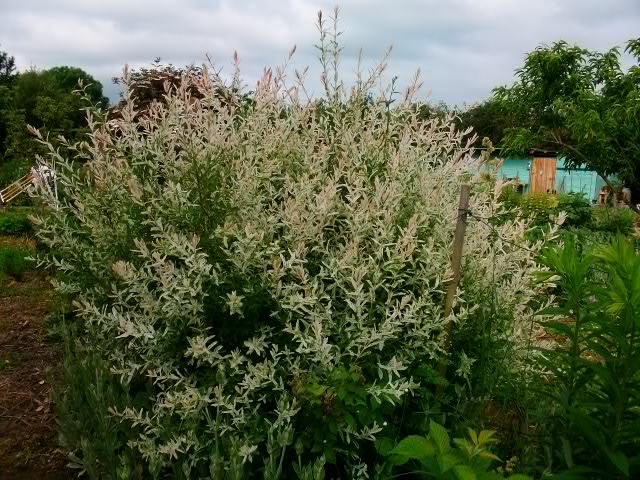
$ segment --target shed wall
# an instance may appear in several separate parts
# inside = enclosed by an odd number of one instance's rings
[[[592,201],[597,201],[599,192],[605,183],[603,179],[598,176],[596,172],[588,170],[580,169],[568,170],[562,158],[556,161],[555,188],[556,193],[583,193],[585,197]],[[531,175],[532,157],[522,157],[520,158],[510,158],[504,159],[502,165],[497,173],[498,177],[505,180],[510,179],[518,179],[523,186],[523,193],[529,193],[531,190]]]

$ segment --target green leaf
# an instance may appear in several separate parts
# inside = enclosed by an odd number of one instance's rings
[[[492,460],[500,462],[501,460],[499,457],[487,450],[484,450],[479,453],[478,452],[478,456],[485,459]]]
[[[629,474],[629,463],[627,458],[623,453],[619,451],[615,452],[607,451],[607,455],[610,460],[616,467],[621,472],[626,476],[630,475]]]
[[[515,474],[509,477],[508,476],[508,480],[531,480],[531,477],[528,476],[523,474]]]
[[[410,459],[416,459],[421,461],[427,458],[434,456],[436,452],[434,443],[428,439],[414,434],[403,439],[389,454],[401,457],[397,459],[394,459],[394,463],[399,464],[405,463]],[[401,463],[398,462],[399,459]]]
[[[567,313],[565,308],[561,307],[551,306],[553,307],[548,307],[543,309],[538,312],[539,315],[544,315],[563,316]],[[536,276],[546,276],[550,277],[556,274],[555,272],[536,272]],[[545,325],[550,322],[543,321],[542,324]]]
[[[305,386],[307,387],[306,388],[307,392],[314,396],[320,396],[326,391],[327,387],[328,386],[318,384],[316,383],[310,383]]]
[[[449,436],[445,428],[432,420],[430,420],[430,425],[429,434],[437,446],[440,453],[447,453],[450,449],[450,441]]]
[[[547,321],[542,324],[545,330],[550,333],[568,336],[572,334],[574,327],[570,324],[565,323],[560,321]]]
[[[384,437],[378,437],[375,442],[375,447],[378,453],[384,456],[388,456],[392,452],[393,448],[393,442],[390,438]]]
[[[608,453],[606,443],[602,437],[600,431],[603,427],[598,422],[583,412],[575,408],[571,408],[568,412],[568,417],[576,428],[584,435],[591,445],[592,448],[597,447],[600,451]]]
[[[425,379],[425,381],[431,384],[436,385],[444,385],[448,384],[448,381],[440,375],[435,369],[428,365],[424,364],[417,367],[414,373],[417,376]]]
[[[446,453],[436,457],[441,473],[445,473],[460,463],[460,459],[453,453]]]
[[[595,470],[587,467],[576,467],[562,472],[554,473],[552,478],[555,480],[583,480],[586,478],[599,478],[595,476],[599,473]]]
[[[327,463],[334,464],[336,463],[336,452],[334,448],[333,447],[329,447],[324,449],[323,454],[325,458]]]
[[[476,443],[481,446],[493,443],[495,443],[496,440],[493,438],[495,434],[495,431],[491,430],[482,430],[479,435],[478,437],[478,441]]]
[[[565,462],[570,469],[574,466],[573,462],[571,445],[569,441],[566,437],[562,437],[561,439],[562,447],[563,454]]]
[[[473,456],[473,452],[475,451],[477,447],[475,443],[470,442],[469,440],[465,439],[455,438],[457,439],[453,439],[453,444],[457,446],[461,450],[468,456]]]
[[[455,465],[452,470],[455,476],[459,480],[476,480],[477,478],[476,474],[470,466],[466,465]]]

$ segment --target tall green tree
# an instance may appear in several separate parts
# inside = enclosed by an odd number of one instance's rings
[[[15,58],[4,51],[0,51],[0,86],[9,84],[14,77],[16,68],[15,63]]]
[[[512,113],[505,109],[501,109],[499,102],[491,98],[484,101],[457,112],[457,124],[459,129],[464,130],[471,127],[477,136],[474,146],[480,148],[485,137],[490,139],[492,144],[497,146],[505,135],[506,129],[514,127],[514,117]]]
[[[41,71],[33,69],[16,75],[9,85],[0,86],[0,118],[4,130],[0,145],[0,162],[3,166],[0,180],[3,184],[22,174],[32,165],[36,154],[41,153],[42,148],[28,132],[28,124],[41,130],[52,138],[61,135],[72,141],[79,140],[87,130],[84,108],[88,99],[90,103],[104,107],[108,106],[108,99],[102,94],[102,85],[86,72],[76,67],[61,66]],[[85,99],[77,92],[81,84],[84,88]]]
[[[3,112],[8,106],[11,90],[11,85],[15,77],[15,58],[4,51],[0,51],[0,163],[1,165],[7,134],[7,121],[6,116]]]
[[[564,156],[570,167],[584,167],[594,170],[604,177],[615,175],[631,188],[634,203],[640,202],[640,38],[628,41],[625,49],[634,61],[630,68],[622,67],[620,49],[613,48],[604,53],[587,50],[561,41],[549,46],[540,47],[527,55],[523,67],[517,70],[518,79],[512,86],[496,88],[492,99],[498,106],[499,111],[512,117],[515,127],[507,128],[500,144],[507,154],[521,154],[533,147],[553,150]]]

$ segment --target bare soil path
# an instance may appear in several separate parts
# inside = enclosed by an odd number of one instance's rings
[[[27,479],[47,480],[75,478],[76,474],[67,468],[67,455],[58,447],[55,421],[52,410],[52,389],[58,377],[61,357],[59,347],[46,333],[46,320],[52,308],[52,294],[49,282],[43,275],[35,272],[26,272],[19,280],[9,277],[0,280],[0,480]]]

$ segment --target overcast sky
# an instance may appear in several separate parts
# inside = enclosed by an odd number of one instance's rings
[[[149,64],[155,57],[179,65],[204,62],[207,52],[223,71],[232,71],[231,62],[234,50],[238,51],[245,82],[252,87],[264,66],[280,64],[292,46],[296,44],[295,68],[312,67],[310,73],[317,73],[314,45],[318,36],[314,25],[318,9],[330,13],[336,1],[296,0],[0,0],[0,49],[14,55],[20,69],[70,65],[83,68],[103,83],[106,93],[114,100],[119,94],[109,79],[119,73],[125,63],[136,66]],[[487,97],[494,86],[510,83],[525,54],[540,44],[562,39],[593,49],[606,49],[640,35],[640,0],[344,0],[340,3],[344,50],[342,67],[347,78],[353,74],[358,50],[362,47],[366,65],[372,66],[390,44],[394,46],[388,72],[406,81],[418,67],[432,100],[458,104],[475,102]],[[312,89],[318,90],[319,82],[311,81]]]

